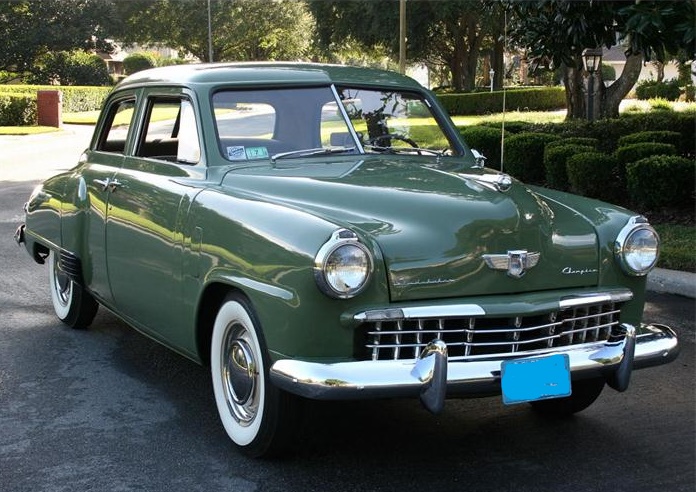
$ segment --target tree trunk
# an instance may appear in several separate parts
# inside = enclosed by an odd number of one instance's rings
[[[586,96],[583,77],[582,60],[579,54],[576,58],[576,68],[567,66],[564,67],[564,81],[567,109],[566,119],[585,119],[587,116],[587,110],[585,98]]]
[[[619,78],[604,90],[601,97],[600,114],[600,118],[615,118],[619,116],[619,107],[621,102],[634,86],[638,79],[642,68],[643,57],[641,53],[628,56],[623,70]]]
[[[502,88],[504,77],[504,51],[505,45],[502,36],[500,39],[496,39],[494,45],[492,61],[492,67],[495,72],[493,83],[494,89],[498,90]]]

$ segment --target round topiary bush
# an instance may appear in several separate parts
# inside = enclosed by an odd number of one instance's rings
[[[594,147],[586,145],[568,144],[559,145],[559,142],[553,142],[546,146],[544,153],[544,165],[545,169],[546,185],[552,188],[560,190],[565,190],[569,189],[568,177],[566,167],[568,158],[576,154],[596,151]]]
[[[571,191],[578,194],[614,203],[621,203],[623,200],[621,183],[618,177],[618,163],[615,156],[598,152],[586,152],[573,155],[568,158],[566,167]]]
[[[681,143],[681,135],[679,132],[663,130],[654,130],[652,131],[645,131],[622,136],[618,141],[618,147],[624,147],[631,144],[640,143],[664,143],[672,145],[677,149]]]
[[[533,184],[542,184],[545,178],[545,170],[543,162],[545,146],[549,143],[558,140],[558,136],[545,133],[522,133],[505,138],[504,154],[504,168],[506,172],[526,183]]]
[[[499,168],[500,164],[501,135],[502,130],[486,126],[472,126],[464,129],[460,132],[463,138],[470,148],[475,149],[486,157],[486,166],[494,168]]]
[[[598,139],[590,137],[567,137],[559,140],[548,143],[545,150],[558,146],[573,145],[588,146],[597,149],[599,143]]]
[[[676,149],[674,145],[663,143],[643,142],[626,145],[618,148],[615,154],[618,161],[621,165],[625,166],[630,163],[635,162],[644,158],[656,155],[676,155]]]
[[[626,171],[628,192],[636,204],[647,209],[656,209],[664,207],[675,208],[693,209],[695,192],[694,179],[696,172],[696,160],[670,155],[656,155],[628,164]]]

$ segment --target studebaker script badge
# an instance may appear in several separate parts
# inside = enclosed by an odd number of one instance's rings
[[[540,258],[540,252],[529,252],[526,250],[514,250],[506,252],[508,254],[484,254],[483,258],[488,267],[495,270],[505,270],[509,276],[516,278],[520,278],[530,269],[537,265]]]

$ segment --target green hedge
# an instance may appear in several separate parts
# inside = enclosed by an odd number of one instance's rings
[[[0,126],[29,126],[36,125],[37,121],[37,113],[36,96],[31,94],[19,94],[0,92]]]
[[[650,112],[651,113],[624,114],[617,118],[599,120],[592,122],[584,120],[573,120],[560,123],[524,124],[525,131],[534,132],[551,133],[566,139],[574,137],[588,137],[597,139],[599,143],[598,148],[601,152],[612,153],[619,147],[618,142],[620,138],[634,133],[649,131],[669,131],[678,132],[681,136],[679,145],[677,149],[677,154],[687,157],[696,155],[696,111],[686,111],[680,112],[668,111]],[[505,128],[508,132],[510,124],[506,122]]]
[[[542,184],[545,177],[545,171],[543,161],[545,146],[549,143],[558,139],[559,137],[550,134],[540,133],[520,133],[506,138],[504,146],[505,155],[504,160],[505,171],[520,180],[529,184]]]
[[[567,173],[571,191],[581,195],[598,199],[613,203],[619,203],[623,201],[620,196],[622,189],[618,175],[619,166],[615,156],[594,151],[576,154],[567,159]]]
[[[696,173],[696,161],[678,156],[656,155],[628,164],[627,169],[627,184],[628,190],[634,202],[640,206],[653,210],[663,207],[683,208],[693,210],[694,204],[694,177]]]
[[[681,144],[681,135],[679,132],[663,130],[654,130],[652,131],[646,131],[630,134],[619,138],[617,143],[618,147],[622,147],[631,144],[648,142],[672,144],[677,149]]]
[[[477,150],[487,158],[486,163],[486,167],[496,168],[500,168],[501,138],[501,129],[484,126],[472,126],[462,129],[460,132],[465,142],[472,148]]]
[[[656,155],[676,155],[676,150],[673,145],[664,143],[644,142],[630,144],[619,148],[618,148],[615,154],[620,165],[626,166],[627,164],[635,162],[644,158]]]
[[[550,142],[545,148],[544,153],[544,164],[546,181],[546,185],[555,189],[562,190],[569,190],[569,185],[567,171],[567,160],[574,155],[581,153],[593,152],[597,148],[586,145],[581,145],[570,143],[558,144],[565,141]]]
[[[565,90],[560,87],[545,87],[543,88],[536,88],[501,91],[457,94],[440,94],[438,97],[450,115],[477,115],[501,112],[503,107],[503,94],[505,94],[505,106],[507,111],[525,110],[530,111],[542,111],[562,109],[566,107]]]
[[[44,86],[36,85],[6,85],[0,87],[0,91],[5,93],[24,94],[31,94],[35,95],[40,90],[58,90],[62,92],[63,112],[73,112],[92,111],[99,110],[103,102],[111,91],[112,87],[74,86],[56,86],[48,85]]]

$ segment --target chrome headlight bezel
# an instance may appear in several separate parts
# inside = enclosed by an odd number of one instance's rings
[[[327,296],[338,299],[348,299],[354,297],[364,290],[369,283],[373,271],[374,263],[372,255],[368,248],[358,240],[357,234],[347,229],[339,229],[332,234],[330,239],[319,249],[314,262],[314,276],[319,289]],[[362,257],[365,262],[357,268],[363,269],[362,278],[353,285],[340,287],[332,280],[331,261],[336,258],[336,254],[345,248],[350,248],[352,253],[356,253]],[[345,268],[351,268],[347,264]]]
[[[617,261],[625,273],[632,276],[645,276],[654,268],[657,263],[659,256],[659,246],[660,242],[658,234],[648,223],[644,217],[639,216],[631,218],[618,235],[615,244],[614,253]],[[645,235],[646,233],[655,240],[654,251],[648,258],[650,262],[645,262],[641,265],[636,265],[636,259],[631,259],[632,249],[632,242],[636,239],[637,235]]]

